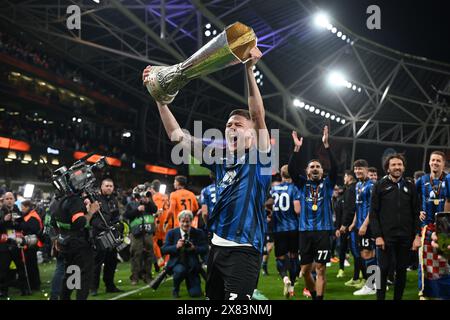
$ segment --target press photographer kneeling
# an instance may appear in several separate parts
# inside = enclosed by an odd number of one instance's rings
[[[165,242],[161,250],[163,255],[169,254],[170,258],[166,267],[167,273],[173,276],[174,285],[172,294],[174,298],[178,298],[180,285],[183,280],[186,280],[186,284],[188,292],[191,297],[198,297],[202,295],[200,278],[201,266],[199,257],[207,254],[208,246],[206,236],[202,230],[191,227],[193,216],[192,212],[188,210],[183,210],[178,217],[180,227],[170,230],[167,234]]]

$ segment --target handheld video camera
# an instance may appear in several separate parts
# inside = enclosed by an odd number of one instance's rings
[[[57,169],[53,172],[52,179],[52,183],[61,195],[78,194],[93,186],[93,185],[96,180],[92,170],[96,168],[100,169],[106,166],[107,162],[105,157],[101,157],[98,161],[91,165],[86,164],[87,159],[93,154],[89,154],[76,162],[68,169],[64,166]]]

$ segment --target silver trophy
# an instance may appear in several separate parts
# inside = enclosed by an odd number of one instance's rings
[[[250,57],[250,50],[255,47],[257,43],[257,39],[253,29],[239,22],[235,22],[214,38],[205,45],[184,62],[170,66],[152,66],[149,73],[146,86],[150,94],[155,100],[165,104],[171,103],[174,99],[180,89],[184,86],[191,80],[214,72],[239,63],[245,63]]]

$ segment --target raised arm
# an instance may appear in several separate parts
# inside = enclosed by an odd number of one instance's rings
[[[167,134],[169,138],[172,142],[179,143],[181,142],[187,146],[191,145],[193,143],[201,143],[201,141],[197,141],[190,135],[182,130],[179,124],[172,113],[167,105],[156,101],[156,102],[160,116]],[[144,69],[142,79],[145,86],[147,82],[147,77],[150,71],[150,65]]]
[[[292,136],[294,144],[294,148],[293,152],[290,157],[288,164],[288,171],[291,178],[296,185],[299,186],[301,182],[301,178],[300,178],[302,171],[303,165],[302,167],[300,156],[300,152],[299,152],[303,142],[303,137],[299,138],[298,137],[297,133],[293,130],[292,135]]]
[[[257,84],[255,78],[253,71],[253,67],[261,57],[262,55],[261,51],[256,47],[250,51],[251,58],[245,65],[247,81],[248,93],[248,105],[251,118],[255,125],[256,136],[257,140],[257,146],[258,150],[267,152],[270,148],[270,138],[265,121],[265,111],[263,101]]]
[[[329,130],[328,126],[325,126],[323,130],[323,135],[322,140],[330,162],[330,169],[328,175],[328,176],[330,180],[333,185],[336,183],[337,175],[337,163],[335,159],[334,154],[331,152],[329,142]]]

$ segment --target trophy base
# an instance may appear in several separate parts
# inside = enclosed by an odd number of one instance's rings
[[[158,66],[152,66],[149,74],[147,78],[147,83],[146,87],[152,97],[157,101],[161,103],[166,104],[171,103],[175,98],[179,91],[172,88],[179,88],[189,81],[182,75],[180,66],[182,64],[178,64],[173,66],[168,67]]]

